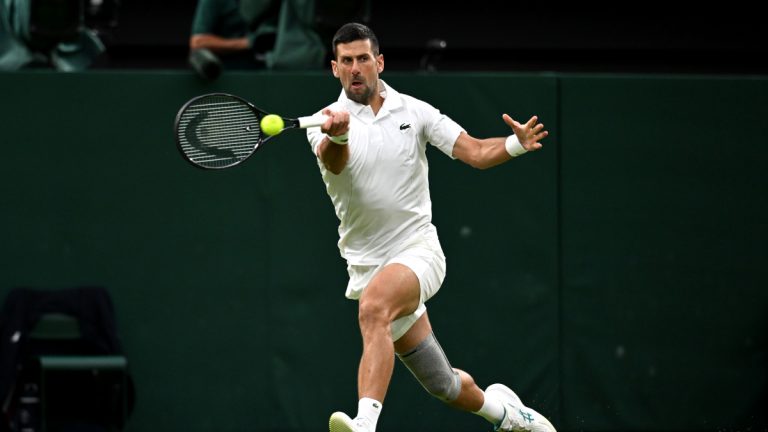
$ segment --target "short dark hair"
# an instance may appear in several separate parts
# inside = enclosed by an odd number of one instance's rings
[[[346,23],[335,34],[332,41],[332,47],[335,58],[337,54],[336,49],[338,44],[344,43],[348,43],[359,40],[370,40],[372,50],[375,56],[379,54],[379,43],[377,38],[373,31],[368,27],[359,23]]]

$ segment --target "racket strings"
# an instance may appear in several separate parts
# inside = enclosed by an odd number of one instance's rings
[[[240,101],[225,97],[211,96],[196,101],[188,106],[181,115],[177,132],[181,149],[190,160],[199,165],[211,168],[220,168],[230,166],[240,162],[248,157],[261,142],[261,134],[258,116],[246,105]]]

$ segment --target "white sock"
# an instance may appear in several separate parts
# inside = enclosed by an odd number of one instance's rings
[[[476,414],[484,418],[490,422],[495,426],[499,425],[503,419],[506,411],[501,401],[484,394],[484,405],[474,414]]]
[[[361,398],[358,403],[358,412],[355,420],[360,422],[367,427],[367,432],[375,432],[376,426],[382,407],[382,403],[370,398]]]

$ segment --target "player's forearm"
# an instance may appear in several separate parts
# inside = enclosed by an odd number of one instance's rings
[[[493,167],[508,161],[512,158],[505,148],[506,137],[501,138],[492,138],[481,140],[481,149],[480,164],[482,169]]]
[[[319,146],[318,151],[318,156],[326,169],[336,175],[340,174],[345,167],[349,158],[349,149],[348,145],[341,145],[331,142],[329,138],[325,137]]]
[[[499,138],[477,139],[463,133],[462,135],[454,148],[454,156],[473,167],[480,169],[486,169],[504,163],[512,158],[505,148],[505,142],[506,138]]]
[[[195,34],[190,39],[190,48],[194,50],[204,48],[208,49],[216,53],[226,53],[246,50],[250,48],[250,43],[247,37],[239,38],[225,38],[210,34]]]

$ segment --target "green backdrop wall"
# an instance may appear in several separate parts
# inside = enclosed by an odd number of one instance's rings
[[[428,306],[437,333],[454,366],[468,370],[482,386],[504,381],[563,430],[717,430],[725,428],[766,428],[766,367],[767,245],[768,79],[758,78],[472,74],[383,74],[384,79],[399,90],[431,102],[477,136],[498,136],[510,133],[500,117],[504,111],[521,120],[536,113],[551,132],[543,150],[489,171],[477,171],[429,149],[434,216],[448,260],[447,282]],[[312,113],[337,97],[340,85],[330,74],[227,74],[214,84],[204,84],[187,72],[54,74],[52,72],[0,73],[0,201],[0,295],[19,285],[53,289],[94,283],[108,287],[116,306],[119,329],[137,388],[137,404],[127,430],[242,431],[322,431],[332,410],[356,410],[356,370],[360,349],[355,303],[344,299],[345,267],[336,250],[336,221],[313,155],[300,131],[273,140],[242,166],[221,172],[198,171],[183,161],[175,149],[171,126],[178,106],[194,95],[218,90],[238,94],[273,112],[294,116]],[[484,430],[483,419],[446,408],[423,392],[406,370],[398,365],[379,431]]]

